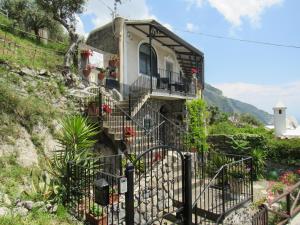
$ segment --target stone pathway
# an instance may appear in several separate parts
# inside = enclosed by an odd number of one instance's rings
[[[260,200],[265,197],[267,197],[267,191],[266,191],[268,187],[268,181],[264,180],[258,180],[260,181],[255,181],[253,184],[254,198],[254,202]]]

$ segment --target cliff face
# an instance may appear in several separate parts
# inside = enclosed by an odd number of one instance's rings
[[[250,104],[239,101],[234,99],[228,98],[224,96],[223,95],[222,91],[208,84],[206,84],[204,92],[204,98],[208,105],[215,106],[217,106],[221,111],[231,113],[247,113],[251,115],[252,115],[265,124],[268,124],[272,122],[272,115]]]

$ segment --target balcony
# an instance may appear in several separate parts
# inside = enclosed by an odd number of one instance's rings
[[[152,86],[151,83],[151,77],[146,75],[142,75],[134,82],[130,86],[130,91],[132,94],[137,96],[143,93],[149,92],[154,97],[159,97],[172,98],[176,97],[181,98],[192,98],[196,97],[197,91],[196,84],[196,80],[192,76],[188,77],[183,76],[181,73],[177,73],[172,71],[168,71],[163,69],[158,69],[158,73],[152,77]]]

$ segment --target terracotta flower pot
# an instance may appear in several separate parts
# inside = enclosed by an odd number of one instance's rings
[[[86,58],[90,58],[88,57],[93,55],[93,54],[92,50],[83,50],[81,53],[81,55],[82,57],[88,59]]]
[[[102,81],[105,77],[105,73],[103,72],[99,72],[98,75],[98,79]]]
[[[86,221],[88,221],[90,225],[108,225],[108,219],[107,215],[103,215],[101,218],[101,216],[98,218],[93,215],[89,213],[87,213],[86,216]]]
[[[95,116],[99,115],[99,109],[96,104],[97,103],[90,103],[88,106],[88,115],[91,116]]]
[[[113,204],[118,202],[119,200],[119,194],[115,193],[111,194],[110,193],[109,200],[109,204]]]
[[[91,68],[85,68],[84,70],[83,68],[83,73],[85,77],[88,77],[89,76],[91,72]]]

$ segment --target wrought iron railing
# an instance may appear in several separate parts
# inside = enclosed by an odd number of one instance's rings
[[[253,194],[253,190],[252,175],[253,171],[252,162],[252,158],[243,156],[225,154],[218,152],[210,152],[203,155],[202,160],[196,159],[195,169],[194,180],[202,180],[201,185],[196,185],[194,191],[193,204],[193,208],[195,215],[195,224],[211,224],[207,221],[214,221],[218,224],[222,222],[226,215],[245,203],[252,200]]]
[[[182,152],[192,152],[192,197],[194,217],[195,222],[205,224],[205,220],[212,221],[221,222],[228,213],[244,203],[252,199],[253,194],[252,177],[253,170],[252,165],[252,159],[249,157],[224,154],[212,152],[208,153],[204,153],[200,150],[191,148],[187,135],[187,131],[154,109],[151,104],[147,103],[132,117],[126,109],[126,101],[125,106],[122,106],[104,91],[99,87],[97,96],[92,103],[97,104],[95,115],[101,119],[104,128],[114,141],[120,141],[122,149],[129,159],[133,160],[140,154],[150,148],[161,145],[168,146],[178,149]],[[147,159],[166,159],[158,148],[158,154]],[[179,208],[182,203],[174,198],[172,206],[174,210],[172,212],[176,211],[175,207]],[[171,192],[175,193],[179,189],[175,189]],[[147,120],[151,118],[151,121]]]
[[[68,163],[68,189],[67,187],[68,198],[67,205],[70,211],[76,218],[85,220],[91,224],[96,224],[92,222],[96,220],[104,222],[100,224],[122,224],[125,219],[124,198],[125,194],[121,192],[120,186],[120,182],[124,175],[124,171],[122,165],[126,165],[126,159],[124,159],[123,155],[112,155],[112,156],[92,158],[74,162],[72,161]],[[96,199],[96,188],[95,181],[103,178],[109,186],[109,198],[107,204],[99,203]]]
[[[175,72],[173,71],[169,71],[164,69],[160,69],[159,68],[157,78],[156,76],[157,81],[156,90],[163,90],[169,92],[170,94],[174,93],[175,94],[188,95],[195,96],[196,94],[196,85],[191,76],[190,78],[185,77],[180,73]]]
[[[252,221],[252,225],[266,225],[270,224],[268,222],[268,209],[266,205],[263,205],[259,207],[259,211],[253,216]]]
[[[287,224],[298,214],[300,213],[300,182],[299,182],[294,185],[290,187],[286,190],[280,195],[267,204],[269,215],[269,222],[273,221],[272,222],[272,224],[283,224],[281,225]]]

